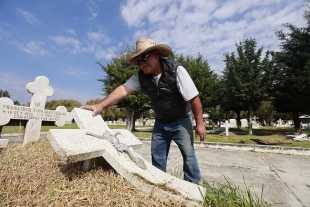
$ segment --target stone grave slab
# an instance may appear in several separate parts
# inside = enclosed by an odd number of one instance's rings
[[[0,138],[0,150],[2,148],[6,148],[8,144],[8,141],[10,140],[6,139]]]
[[[51,129],[48,133],[47,137],[58,156],[64,163],[73,162],[85,160],[101,156],[123,177],[138,189],[151,195],[154,195],[163,201],[172,201],[187,206],[201,206],[206,189],[199,185],[177,178],[158,169],[143,159],[140,155],[136,154],[145,163],[146,169],[143,169],[136,164],[126,153],[118,151],[110,142],[104,139],[100,139],[86,134],[89,131],[93,133],[100,131],[104,127],[108,127],[103,125],[99,117],[92,117],[92,112],[81,109],[73,109],[72,113],[76,123],[79,123],[87,127],[91,121],[94,125],[90,124],[90,129],[73,129],[69,130],[65,129]],[[125,140],[127,144],[133,146],[137,145],[136,141],[132,138],[126,139],[126,137],[121,140]],[[88,118],[78,115],[84,113],[84,111]],[[99,125],[94,121],[99,121],[100,125]]]

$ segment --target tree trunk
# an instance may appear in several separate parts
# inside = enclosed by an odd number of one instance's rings
[[[134,105],[130,106],[127,106],[126,109],[126,129],[130,131],[131,132],[135,127],[135,120],[136,106]]]
[[[240,110],[238,110],[239,111],[236,111],[237,117],[236,121],[237,123],[237,127],[240,131],[241,129],[241,122],[240,118],[241,118],[240,114]]]
[[[253,111],[252,107],[249,107],[249,118],[248,129],[249,135],[252,135],[252,128],[253,124],[252,121],[253,115]]]
[[[300,133],[301,125],[299,118],[299,112],[295,111],[294,110],[293,115],[294,124],[295,132],[296,132]]]

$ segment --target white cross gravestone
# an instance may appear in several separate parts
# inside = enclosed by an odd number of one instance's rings
[[[100,115],[93,117],[91,111],[76,108],[71,111],[73,117],[80,129],[50,129],[47,137],[58,156],[64,163],[83,161],[102,156],[118,173],[138,189],[149,194],[154,194],[160,199],[164,201],[169,200],[178,203],[182,203],[187,206],[201,206],[206,189],[196,184],[177,178],[158,169],[149,163],[136,153],[135,156],[139,159],[143,161],[145,168],[139,166],[127,153],[118,151],[116,147],[112,143],[105,139],[100,139],[85,133],[91,133],[101,135],[108,131],[110,133],[116,136],[116,132],[120,133],[118,136],[120,142],[128,146],[132,146],[134,148],[140,147],[143,143],[127,130],[113,130],[108,128],[108,127]]]
[[[8,124],[11,119],[27,120],[23,142],[23,146],[30,142],[38,141],[40,137],[42,121],[50,121],[54,122],[56,126],[62,126],[68,121],[73,120],[71,115],[64,106],[58,106],[55,111],[53,110],[44,110],[47,96],[53,95],[54,91],[52,87],[48,85],[49,81],[47,77],[43,76],[38,76],[35,80],[35,82],[28,83],[26,87],[29,92],[34,94],[31,99],[30,107],[14,105],[13,101],[9,98],[0,98],[0,125],[4,125]]]
[[[228,120],[225,120],[225,129],[226,133],[225,131],[227,137],[228,135],[229,137],[229,130],[230,124],[229,126]]]

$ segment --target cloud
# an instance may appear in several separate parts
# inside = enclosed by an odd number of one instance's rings
[[[36,15],[31,14],[31,13],[26,11],[19,8],[17,10],[21,15],[22,13],[22,15],[30,24],[35,25],[39,24],[39,22],[35,16]]]
[[[76,35],[75,31],[72,29],[68,29],[67,31],[73,35]]]
[[[90,10],[89,8],[91,15],[92,16],[88,19],[92,20],[98,16],[98,14],[97,13],[93,11],[92,7],[90,7]]]
[[[31,41],[29,42],[25,45],[19,45],[19,49],[29,54],[36,55],[40,55],[42,56],[48,54],[48,51],[42,47],[46,44],[43,42]]]
[[[69,49],[73,54],[80,53],[82,51],[81,47],[81,43],[78,39],[70,37],[58,36],[52,36],[54,37],[49,37],[57,44],[62,46],[66,46],[70,48]]]
[[[50,39],[56,43],[58,45],[63,46],[73,54],[84,53],[90,53],[94,54],[95,57],[99,59],[111,59],[114,55],[115,57],[115,52],[117,51],[118,47],[113,46],[108,47],[108,46],[111,42],[110,38],[101,31],[96,31],[98,32],[90,32],[86,33],[86,37],[85,41],[81,41],[76,38],[71,37],[57,36],[50,37]]]
[[[9,32],[5,31],[0,28],[0,39],[1,41],[2,37],[8,38],[6,37],[11,37],[11,34]]]
[[[65,69],[63,73],[68,75],[71,76],[78,77],[82,76],[86,74],[85,70],[77,68],[70,68],[72,67]]]
[[[103,32],[99,31],[97,32],[91,32],[87,33],[88,40],[92,42],[93,43],[102,43],[106,44],[110,43],[110,41],[109,37],[104,34]]]
[[[90,16],[91,15],[89,19],[91,20],[95,19],[98,15],[98,14],[95,10],[94,12],[95,8],[98,8],[98,5],[96,1],[95,0],[91,0],[86,3],[89,5]]]
[[[105,49],[101,49],[101,48],[95,51],[95,57],[99,59],[105,59],[109,60],[113,58],[113,56],[114,58],[118,50],[118,47],[109,47]]]
[[[134,30],[132,44],[140,37],[148,37],[152,38],[158,43],[164,43],[169,44],[176,53],[182,53],[185,55],[197,56],[199,52],[207,59],[210,64],[212,70],[222,70],[224,67],[223,58],[223,54],[233,52],[236,48],[235,44],[249,37],[256,39],[258,46],[277,50],[279,42],[274,32],[277,29],[282,29],[283,23],[291,23],[295,25],[302,26],[306,25],[302,15],[302,7],[306,0],[296,0],[293,2],[289,0],[238,0],[234,1],[222,0],[210,0],[206,1],[202,0],[183,1],[179,0],[165,0],[155,1],[147,0],[143,1],[127,0],[120,7],[121,16],[128,27]]]

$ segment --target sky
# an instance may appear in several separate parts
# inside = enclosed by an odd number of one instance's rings
[[[280,43],[275,34],[276,29],[285,29],[282,24],[289,23],[299,27],[307,26],[303,17],[304,5],[308,0],[162,0],[55,0],[51,1],[43,0],[0,0],[0,89],[9,91],[12,100],[17,100],[21,104],[25,104],[30,100],[32,95],[26,89],[27,83],[34,82],[37,76],[46,76],[55,93],[46,100],[74,99],[78,101],[83,105],[91,99],[104,98],[102,91],[102,82],[96,81],[106,75],[96,62],[106,65],[117,55],[128,46],[134,46],[137,39],[141,37],[150,37],[158,44],[169,44],[175,53],[195,57],[200,53],[208,62],[212,71],[220,75],[224,68],[224,54],[235,52],[237,44],[247,38],[254,38],[258,46],[278,52]]]

